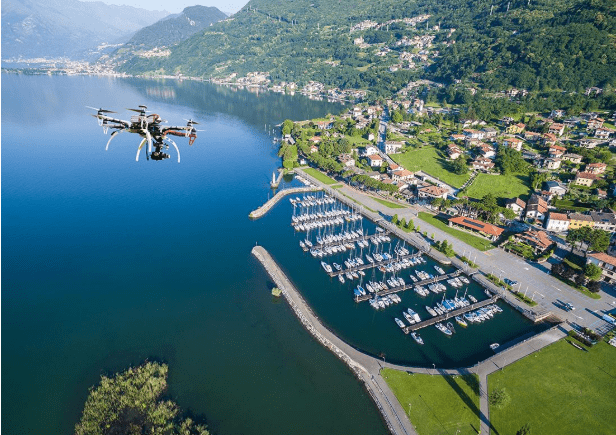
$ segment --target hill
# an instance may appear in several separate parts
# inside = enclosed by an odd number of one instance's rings
[[[180,14],[169,16],[136,32],[128,42],[109,56],[112,62],[121,62],[134,56],[152,49],[172,46],[188,38],[194,34],[203,30],[214,23],[227,18],[227,15],[215,7],[198,6],[186,7]]]
[[[166,11],[150,11],[127,6],[107,5],[101,2],[83,2],[75,0],[2,0],[2,59],[37,58],[69,57],[75,59],[84,59],[90,51],[95,51],[101,45],[123,42],[136,31],[155,22],[168,15]]]
[[[534,91],[558,90],[577,91],[590,86],[616,86],[616,4],[611,0],[513,0],[490,3],[486,0],[421,0],[407,1],[383,0],[377,3],[364,0],[330,2],[315,0],[251,0],[246,7],[233,16],[206,29],[174,47],[167,55],[154,58],[134,57],[119,68],[129,73],[180,72],[187,75],[209,77],[243,76],[252,71],[268,71],[273,81],[294,81],[302,83],[312,80],[343,88],[368,88],[384,96],[400,90],[411,80],[426,78],[446,83],[467,83],[493,90],[503,90],[514,86]]]

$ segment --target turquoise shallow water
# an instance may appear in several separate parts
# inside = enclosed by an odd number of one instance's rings
[[[306,333],[285,303],[270,296],[268,277],[249,251],[257,241],[271,252],[324,322],[352,345],[388,360],[423,365],[453,366],[472,363],[489,353],[488,343],[509,340],[536,328],[510,309],[484,325],[477,325],[449,340],[436,330],[421,333],[427,343],[420,350],[393,323],[397,308],[377,313],[366,304],[354,304],[350,287],[328,279],[316,260],[302,252],[290,223],[292,207],[285,199],[261,220],[249,221],[248,213],[263,203],[270,193],[268,182],[279,161],[268,131],[286,118],[305,119],[338,112],[342,106],[275,94],[256,94],[190,82],[165,82],[87,77],[29,77],[4,74],[2,82],[2,386],[3,401],[2,428],[9,434],[69,433],[79,416],[88,389],[104,373],[111,373],[152,358],[170,363],[170,395],[184,408],[205,417],[215,433],[358,433],[375,434],[387,432],[373,404],[347,368]],[[183,117],[197,119],[203,131],[192,148],[178,138],[183,161],[146,162],[133,160],[139,139],[126,133],[113,140],[109,151],[103,150],[107,140],[85,106],[101,106],[120,111],[143,103],[173,123],[183,123]],[[405,306],[422,306],[426,303],[410,295],[402,295]],[[481,289],[472,286],[469,291],[481,295]],[[372,233],[371,223],[363,226]]]

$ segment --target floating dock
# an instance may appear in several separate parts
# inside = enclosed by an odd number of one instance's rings
[[[406,334],[413,331],[453,318],[456,316],[461,315],[465,313],[482,307],[488,305],[495,303],[500,297],[496,295],[489,299],[481,301],[459,309],[451,311],[439,316],[434,317],[430,319],[402,328],[403,332]]]

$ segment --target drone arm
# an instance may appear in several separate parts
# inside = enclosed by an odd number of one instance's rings
[[[180,163],[180,152],[178,147],[174,141],[168,138],[165,138],[166,141],[173,145],[177,152],[178,156],[178,163]]]
[[[117,130],[113,132],[112,131],[110,138],[107,143],[106,147],[106,151],[108,150],[110,143],[119,133],[123,132],[123,130]]]
[[[141,142],[138,148],[138,150],[136,156],[136,160],[138,163],[139,157],[139,155],[142,148],[146,141],[145,137]]]

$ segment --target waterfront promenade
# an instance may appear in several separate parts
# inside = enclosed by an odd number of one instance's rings
[[[408,417],[395,396],[381,375],[381,370],[385,368],[429,375],[462,375],[475,374],[479,377],[480,413],[481,434],[489,434],[488,384],[487,379],[488,375],[566,336],[568,330],[566,325],[559,325],[549,330],[506,348],[492,357],[471,367],[451,369],[442,369],[406,366],[388,363],[377,358],[366,354],[350,346],[323,325],[295,287],[266,250],[260,246],[255,246],[251,253],[258,259],[276,284],[302,324],[321,344],[330,350],[351,368],[358,378],[362,381],[375,402],[392,434],[397,435],[411,435],[416,433]]]

